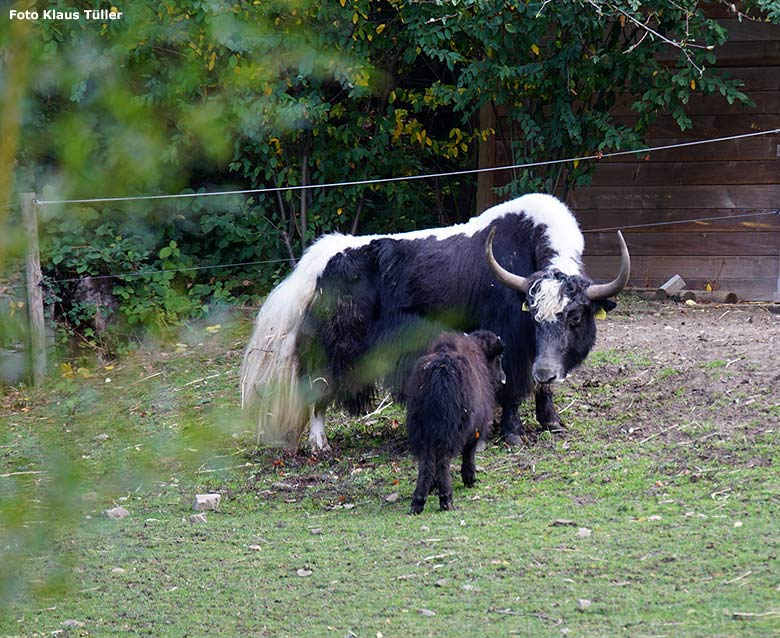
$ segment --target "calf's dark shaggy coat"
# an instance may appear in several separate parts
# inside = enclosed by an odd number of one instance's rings
[[[441,510],[451,509],[453,503],[450,470],[451,459],[462,452],[461,476],[465,485],[470,488],[475,482],[475,454],[478,438],[488,436],[496,401],[496,393],[505,380],[501,362],[504,346],[500,338],[490,331],[478,330],[468,335],[451,333],[444,333],[435,340],[425,355],[418,359],[407,384],[407,428],[411,451],[418,460],[418,477],[410,512],[417,515],[423,510],[428,494],[435,485],[438,489]]]

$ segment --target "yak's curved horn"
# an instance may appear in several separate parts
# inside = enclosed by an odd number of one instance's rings
[[[492,245],[496,229],[494,226],[490,232],[486,243],[485,250],[487,261],[490,268],[499,281],[510,288],[527,294],[530,286],[530,281],[526,278],[522,276],[514,274],[504,269],[496,260],[493,253]]]
[[[621,249],[621,263],[619,272],[617,276],[613,281],[603,284],[593,284],[588,287],[586,291],[587,297],[593,301],[606,299],[615,295],[623,289],[629,280],[630,274],[630,255],[625,241],[621,232],[619,230],[617,233]]]

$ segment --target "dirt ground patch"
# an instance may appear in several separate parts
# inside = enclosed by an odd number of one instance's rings
[[[621,421],[619,431],[641,439],[667,435],[673,437],[684,427],[695,427],[712,432],[714,436],[777,428],[780,423],[780,317],[771,306],[750,304],[690,306],[672,303],[634,303],[630,301],[600,324],[597,345],[584,365],[572,378],[573,400],[572,410],[589,409],[588,400],[610,406],[611,420]],[[577,401],[585,401],[585,406],[577,406]]]

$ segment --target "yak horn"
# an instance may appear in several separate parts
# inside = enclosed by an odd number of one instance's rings
[[[593,284],[588,287],[586,291],[587,297],[593,301],[606,299],[615,295],[623,289],[629,280],[630,274],[630,255],[625,241],[621,232],[619,230],[617,233],[621,249],[621,263],[619,272],[617,276],[613,281],[603,284]]]
[[[490,268],[499,281],[510,288],[521,292],[527,294],[530,286],[530,282],[527,278],[512,273],[504,269],[496,260],[493,253],[492,245],[496,229],[494,226],[490,232],[486,243],[485,250],[487,261]]]

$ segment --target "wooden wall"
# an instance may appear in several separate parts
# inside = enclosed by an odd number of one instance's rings
[[[681,275],[690,288],[734,291],[744,300],[780,300],[780,214],[744,218],[744,214],[780,210],[780,134],[655,152],[639,160],[632,155],[600,162],[591,186],[574,190],[568,200],[586,234],[585,267],[596,281],[614,276],[618,261],[618,247],[614,230],[602,231],[596,229],[622,228],[632,256],[632,286],[657,286],[676,273]],[[662,115],[651,130],[647,142],[650,147],[780,127],[780,26],[720,18],[731,38],[717,53],[719,66],[745,82],[744,90],[756,103],[755,109],[729,104],[722,97],[694,96],[687,108],[694,129],[681,133],[673,119]],[[710,217],[726,217],[717,221],[702,221],[663,226],[630,228],[635,225]],[[617,120],[630,124],[633,119],[628,108],[616,111]]]

